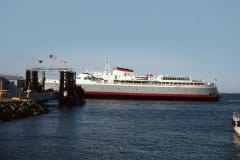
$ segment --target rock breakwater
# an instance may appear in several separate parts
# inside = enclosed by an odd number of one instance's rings
[[[0,121],[8,121],[14,119],[18,119],[30,116],[34,116],[49,112],[48,108],[45,108],[47,107],[41,105],[38,103],[31,101],[13,101],[11,102],[0,102]]]

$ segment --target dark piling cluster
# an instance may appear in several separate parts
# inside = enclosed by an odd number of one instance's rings
[[[31,101],[22,101],[24,102],[18,101],[14,101],[10,102],[0,102],[0,121],[9,121],[9,120],[22,118],[30,116],[34,116],[39,115],[44,113],[48,113],[49,111],[47,108],[35,102]]]
[[[81,87],[76,85],[76,73],[74,72],[69,71],[67,72],[61,71],[60,74],[60,78],[59,95],[59,102],[60,106],[68,106],[79,105],[83,105],[85,104],[85,100],[83,99],[84,95],[84,91]]]

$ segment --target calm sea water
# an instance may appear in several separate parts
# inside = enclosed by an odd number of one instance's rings
[[[17,159],[21,160],[34,159],[42,160],[55,159],[65,159],[69,160],[74,159],[93,159],[97,160],[101,159],[105,160],[110,159],[164,159],[168,160],[177,159],[212,159],[216,160],[236,159],[240,159],[240,138],[234,134],[231,124],[231,116],[234,111],[240,111],[240,94],[224,94],[219,102],[195,102],[161,101],[101,100],[87,100],[86,105],[72,108],[59,108],[53,103],[49,103],[50,113],[40,116],[0,123],[0,160]]]

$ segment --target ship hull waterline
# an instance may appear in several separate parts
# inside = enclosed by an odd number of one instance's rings
[[[180,101],[218,101],[220,97],[219,96],[211,95],[207,95],[189,94],[153,94],[139,93],[135,93],[117,92],[113,92],[89,91],[85,91],[84,98],[87,99],[119,99],[138,100],[161,100]]]

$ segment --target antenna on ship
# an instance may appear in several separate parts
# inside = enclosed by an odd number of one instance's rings
[[[111,59],[107,58],[106,57],[105,66],[104,73],[110,73],[111,71]]]

